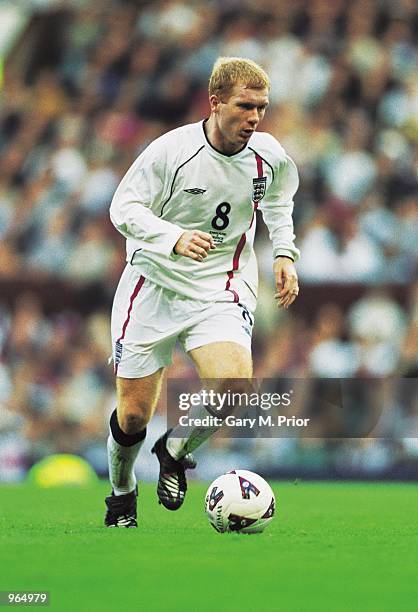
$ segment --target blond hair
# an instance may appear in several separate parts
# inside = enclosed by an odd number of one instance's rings
[[[236,57],[219,57],[215,63],[209,81],[209,96],[214,95],[221,97],[229,94],[234,86],[238,83],[243,83],[247,87],[257,89],[270,89],[270,81],[266,72],[255,62],[249,59]]]

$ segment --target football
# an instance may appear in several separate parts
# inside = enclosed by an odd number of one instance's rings
[[[205,510],[211,525],[220,533],[233,532],[249,534],[262,532],[272,520],[275,512],[275,498],[272,490],[268,483],[259,475],[250,471],[237,469],[220,476],[212,482],[207,491],[205,498]]]

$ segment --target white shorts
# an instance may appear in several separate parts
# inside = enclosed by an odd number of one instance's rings
[[[123,273],[116,291],[112,311],[111,327],[112,337],[112,356],[116,375],[125,378],[139,378],[147,376],[170,364],[175,343],[178,339],[186,352],[198,347],[221,341],[233,341],[250,350],[256,300],[253,294],[248,290],[248,295],[242,295],[242,300],[238,303],[224,302],[207,302],[191,299],[156,285],[142,276],[132,265],[128,264]]]

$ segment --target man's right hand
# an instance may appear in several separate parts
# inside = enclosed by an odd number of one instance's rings
[[[216,248],[212,236],[208,233],[197,230],[190,230],[184,232],[176,243],[173,250],[175,254],[185,256],[197,261],[203,261],[207,256],[209,250]]]

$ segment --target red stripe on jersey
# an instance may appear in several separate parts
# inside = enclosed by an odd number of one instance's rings
[[[230,291],[234,296],[234,301],[235,303],[239,302],[239,296],[235,290],[231,289],[230,288],[230,282],[233,276],[233,272],[231,271],[230,271],[226,274],[228,274],[228,281],[227,281],[225,289],[226,291]]]
[[[122,332],[121,336],[117,339],[117,343],[124,339],[127,327],[130,320],[131,313],[134,301],[143,285],[145,280],[145,277],[141,275],[138,281],[130,298],[130,302],[128,310],[127,315],[122,328]],[[115,364],[115,374],[117,374],[118,366],[120,364]]]
[[[232,269],[227,273],[228,279],[225,288],[226,291],[230,291],[234,296],[234,302],[239,302],[239,296],[236,291],[230,289],[230,284],[236,270],[238,270],[239,264],[239,259],[246,242],[246,233],[243,233],[239,241],[233,256],[233,264]],[[256,153],[255,154],[256,161],[257,167],[257,172],[258,178],[263,178],[263,161],[261,157]],[[253,209],[252,216],[249,228],[249,230],[252,226],[257,208],[259,203],[253,202]]]
[[[233,266],[232,270],[235,271],[238,269],[239,265],[239,258],[246,242],[246,235],[244,232],[241,237],[233,257]]]
[[[262,178],[263,176],[263,162],[261,157],[256,153],[255,154],[257,166],[258,178]]]
[[[239,241],[233,256],[233,265],[232,270],[227,272],[228,278],[225,288],[226,291],[230,291],[234,296],[234,302],[237,303],[239,302],[239,297],[238,293],[234,290],[230,290],[230,284],[236,270],[238,269],[239,265],[239,258],[244,247],[246,240],[246,236],[244,232],[241,237]]]

